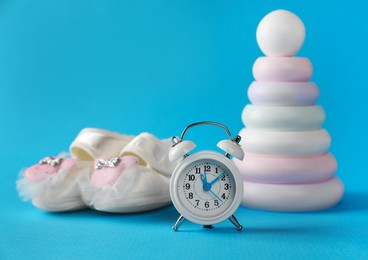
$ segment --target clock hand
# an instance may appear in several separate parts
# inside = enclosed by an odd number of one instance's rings
[[[225,174],[224,172],[221,174],[208,184],[212,185],[211,186],[216,182],[222,178]]]
[[[201,174],[201,178],[204,184],[209,184],[207,180],[207,178],[206,174]]]
[[[217,181],[222,178],[222,176],[226,173],[223,173],[221,174],[215,179],[210,183],[208,183],[207,179],[206,174],[200,174],[201,176],[201,178],[203,182],[203,190],[208,191],[214,195],[221,203],[223,202],[221,198],[220,198],[211,190],[212,186],[212,184],[216,182]]]
[[[212,190],[208,190],[221,202],[224,202],[220,199],[222,198],[219,198]]]
[[[210,191],[211,189],[211,184],[207,182],[207,178],[205,174],[201,174],[201,178],[203,183],[203,190],[206,191]]]

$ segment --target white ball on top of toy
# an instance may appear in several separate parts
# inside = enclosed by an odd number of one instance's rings
[[[264,17],[258,25],[256,34],[257,42],[260,48],[265,55],[271,57],[290,57],[295,55],[299,51],[303,44],[305,37],[305,28],[303,23],[298,16],[286,10],[275,10]]]

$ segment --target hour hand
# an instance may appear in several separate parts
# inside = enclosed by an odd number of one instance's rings
[[[208,184],[207,178],[206,174],[201,173],[201,178],[204,184]]]

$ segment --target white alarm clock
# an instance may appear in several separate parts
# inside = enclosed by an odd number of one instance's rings
[[[176,209],[181,215],[175,224],[172,228],[176,231],[184,219],[200,224],[207,228],[213,225],[228,219],[235,225],[238,230],[243,229],[233,214],[239,206],[243,195],[243,181],[238,169],[231,159],[231,155],[240,160],[244,159],[244,153],[239,144],[241,137],[237,135],[233,140],[227,126],[216,122],[206,121],[204,122],[198,122],[187,126],[184,130],[180,138],[174,136],[172,139],[173,145],[169,153],[169,157],[172,161],[182,158],[173,173],[170,183],[170,193],[171,199]],[[221,141],[216,145],[226,153],[222,154],[212,151],[202,151],[189,155],[188,153],[196,147],[193,141],[183,140],[188,129],[200,125],[214,125],[223,128],[227,133],[230,138]]]

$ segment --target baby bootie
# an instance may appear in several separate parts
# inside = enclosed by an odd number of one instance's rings
[[[110,158],[106,157],[99,158],[95,162],[95,168],[90,177],[89,175],[79,180],[82,197],[87,205],[99,211],[118,213],[129,213],[146,211],[156,209],[167,205],[171,203],[169,192],[169,185],[170,177],[177,163],[170,162],[168,158],[168,154],[171,147],[170,139],[164,140],[160,140],[148,133],[142,133],[133,139],[115,156]]]

